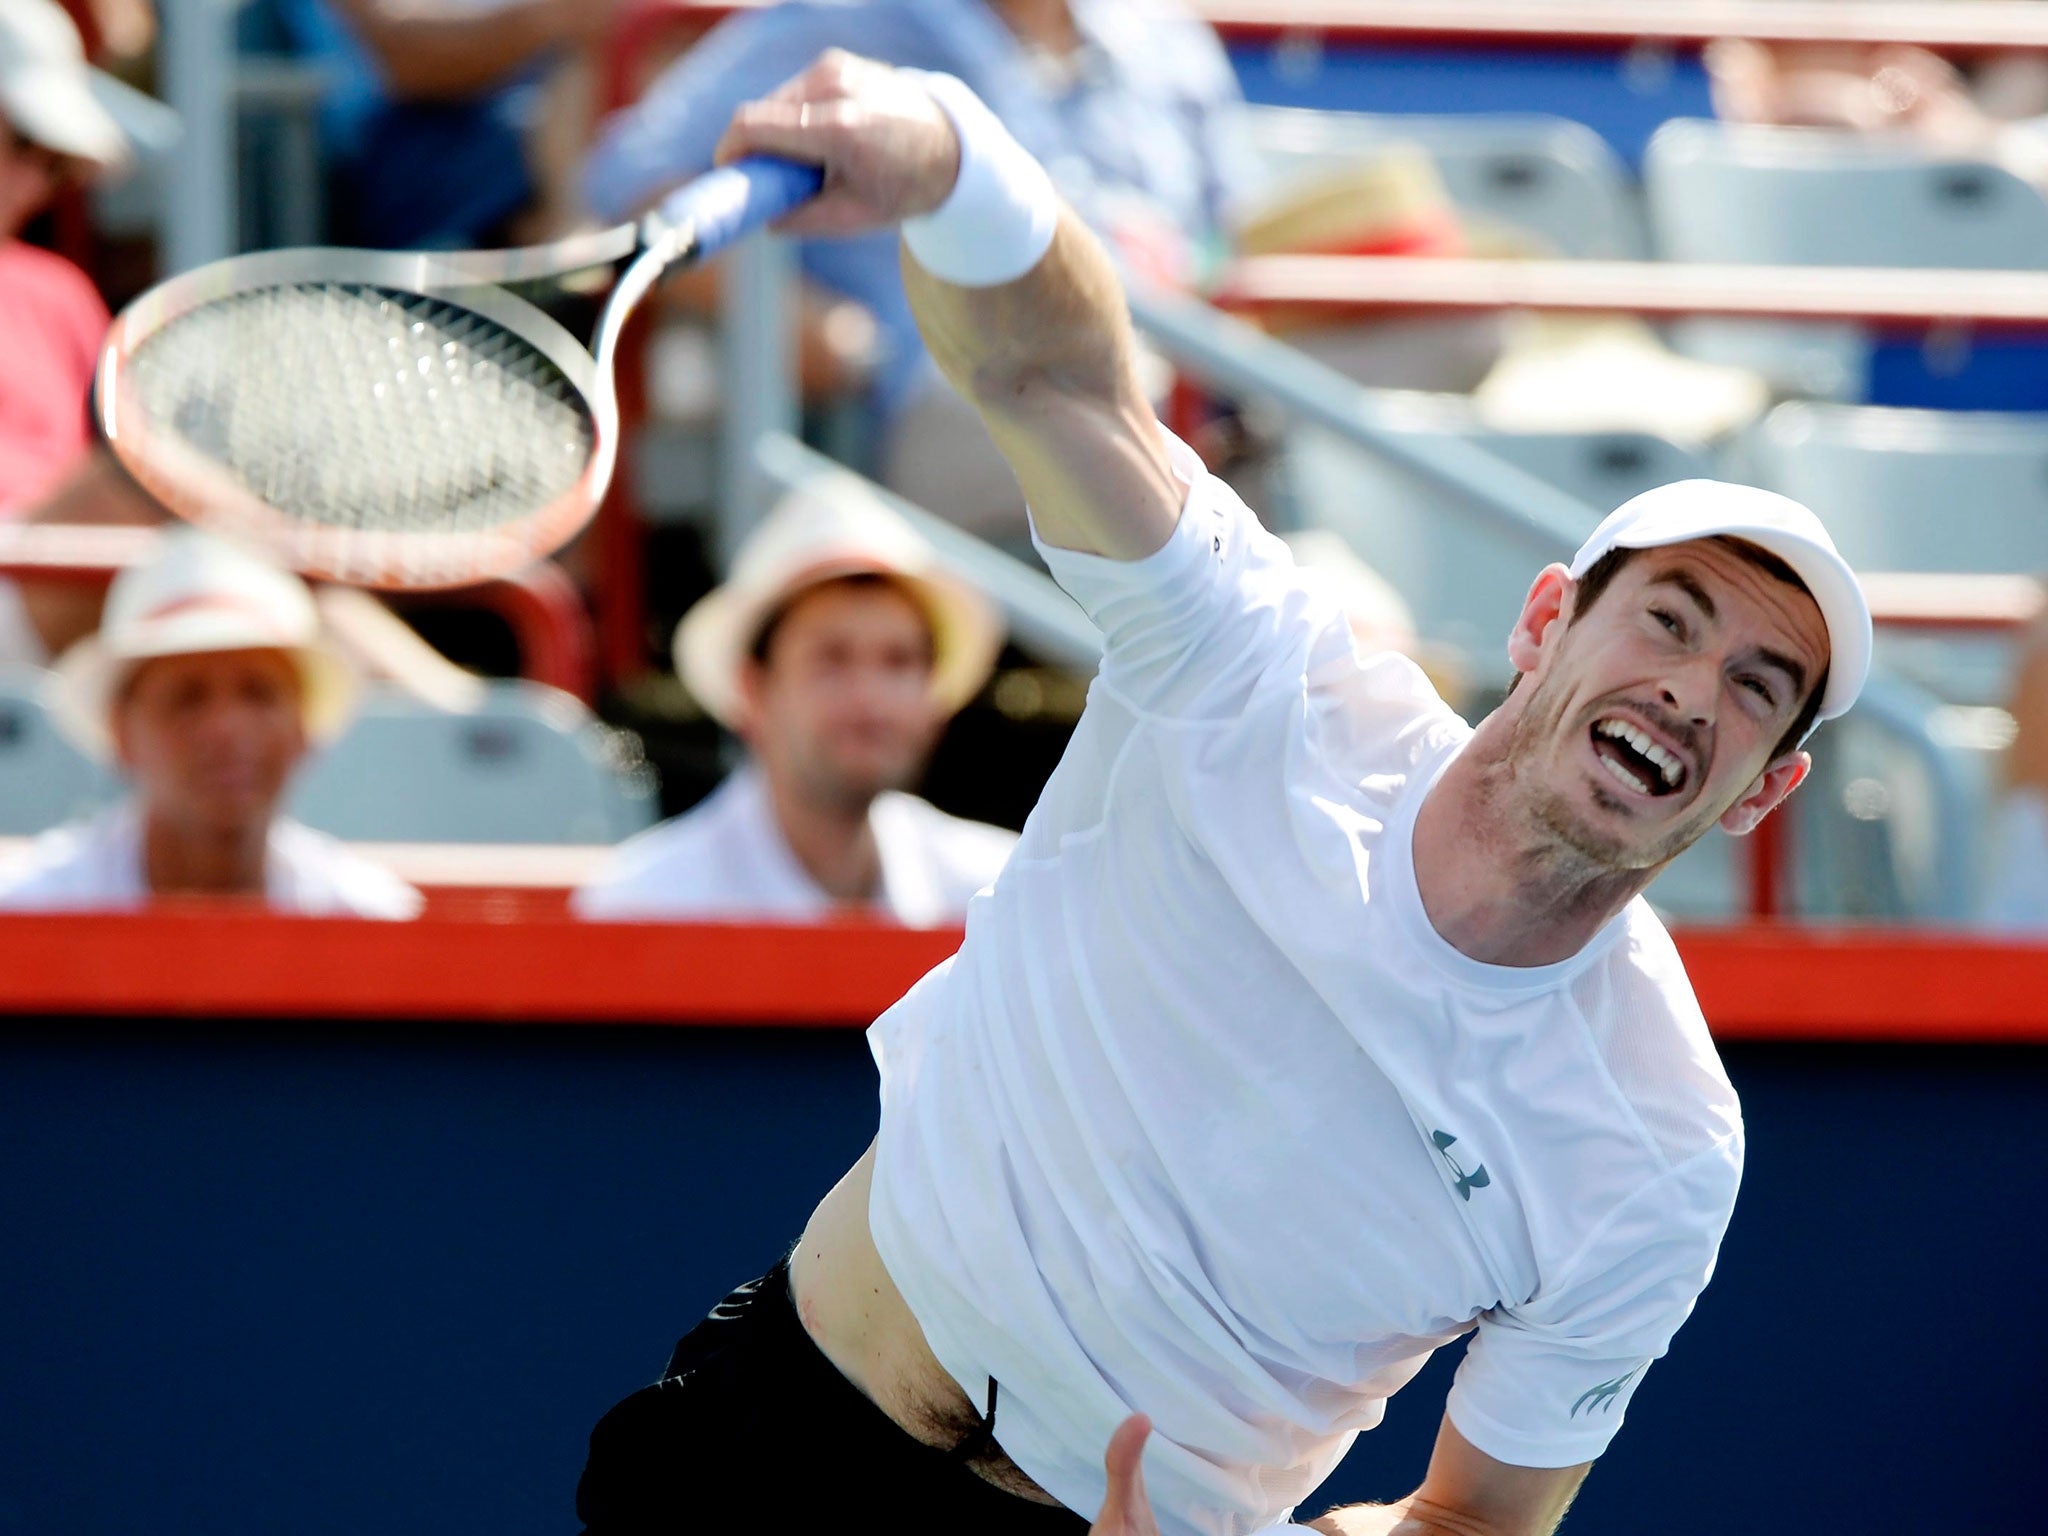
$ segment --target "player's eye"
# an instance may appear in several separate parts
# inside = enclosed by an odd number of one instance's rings
[[[1774,692],[1764,680],[1755,676],[1745,676],[1739,680],[1741,685],[1757,696],[1768,708],[1775,708],[1776,700]]]
[[[1666,609],[1654,608],[1649,610],[1651,615],[1664,629],[1675,635],[1683,633],[1681,623],[1675,615]]]

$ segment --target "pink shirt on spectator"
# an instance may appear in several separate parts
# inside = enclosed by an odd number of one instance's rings
[[[87,448],[91,440],[89,394],[98,352],[109,321],[107,308],[87,276],[63,257],[19,241],[0,243],[0,432],[0,516],[15,512],[50,488]]]

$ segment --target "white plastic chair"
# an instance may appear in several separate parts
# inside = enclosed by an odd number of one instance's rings
[[[1379,146],[1397,141],[1420,144],[1435,162],[1454,207],[1487,222],[1530,232],[1563,256],[1624,259],[1639,257],[1645,249],[1641,218],[1630,176],[1607,143],[1592,129],[1569,119],[1537,114],[1374,114],[1263,107],[1247,111],[1253,146],[1276,179],[1312,175],[1350,163]]]
[[[600,724],[573,698],[540,684],[493,682],[484,705],[472,712],[450,713],[392,695],[373,695],[340,739],[304,767],[290,799],[291,815],[337,836],[357,840],[534,843],[612,843],[653,823],[657,815],[653,774],[626,736]]]
[[[1644,159],[1644,193],[1653,250],[1662,258],[1692,262],[1988,269],[2048,268],[2048,199],[2028,183],[1992,164],[1941,158],[1909,139],[1825,129],[1763,126],[1680,118],[1664,125],[1651,139]],[[1695,357],[1756,368],[1784,392],[1837,400],[1860,399],[1868,389],[1870,338],[1856,325],[1696,320],[1672,327],[1673,343]]]
[[[56,730],[43,700],[50,674],[32,667],[0,667],[0,835],[18,836],[35,834],[98,809],[120,795],[120,784],[110,772],[82,753]]]
[[[1754,480],[1809,504],[1821,516],[1847,559],[1860,569],[1944,572],[2036,572],[2048,569],[2048,419],[2027,415],[1934,411],[1793,402],[1777,407],[1752,430],[1743,448]]]

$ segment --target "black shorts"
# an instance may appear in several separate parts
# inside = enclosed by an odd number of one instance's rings
[[[885,1518],[892,1536],[1082,1536],[1089,1523],[1074,1514],[1002,1491],[975,1473],[957,1452],[925,1446],[896,1425],[832,1365],[806,1334],[791,1299],[786,1262],[732,1293],[677,1345],[661,1381],[625,1398],[602,1418],[591,1434],[589,1458],[577,1491],[577,1509],[589,1536],[675,1535],[712,1528],[712,1520],[785,1521],[795,1516],[823,1531],[841,1529],[837,1517],[864,1513]]]

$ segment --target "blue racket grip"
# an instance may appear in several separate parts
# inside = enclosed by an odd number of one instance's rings
[[[711,172],[679,188],[659,205],[653,222],[673,228],[694,230],[696,254],[705,257],[793,210],[816,195],[823,185],[824,173],[820,166],[758,156],[744,158]]]

